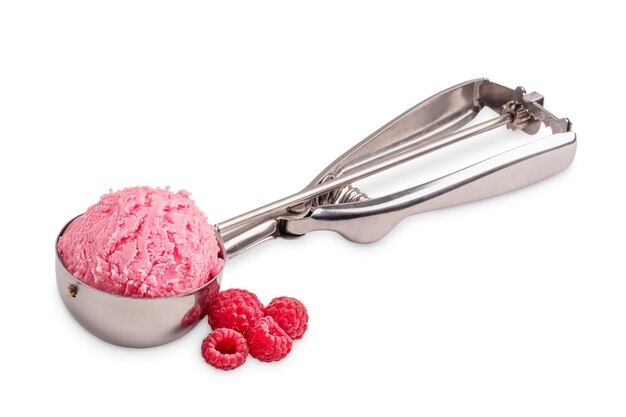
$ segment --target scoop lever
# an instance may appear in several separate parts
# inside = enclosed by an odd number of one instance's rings
[[[523,88],[511,89],[484,79],[478,79],[457,85],[435,95],[410,109],[385,125],[339,157],[324,170],[305,188],[299,192],[218,224],[216,228],[221,234],[227,257],[232,257],[264,241],[279,237],[296,237],[315,230],[333,230],[356,243],[371,243],[381,238],[403,219],[410,215],[478,200],[508,192],[542,180],[566,168],[573,160],[576,148],[576,136],[568,119],[559,119],[543,108],[543,96],[537,93],[526,94]],[[506,125],[508,129],[521,130],[532,135],[537,133],[542,122],[554,133],[547,137],[535,140],[435,180],[381,197],[371,199],[351,183],[404,163],[425,154],[496,128]],[[483,108],[490,108],[500,115],[493,119],[471,126],[465,127]]]

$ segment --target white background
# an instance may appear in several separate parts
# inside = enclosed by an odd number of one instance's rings
[[[303,7],[296,2],[175,2],[4,1],[0,7],[0,157],[3,300],[0,306],[3,341],[0,346],[0,414],[7,416],[58,412],[64,415],[322,415],[372,413],[383,415],[463,416],[622,416],[626,414],[626,287],[624,269],[624,94],[624,14],[606,2],[562,2],[419,2],[344,5],[319,0]],[[186,189],[214,223],[299,190],[340,153],[410,106],[451,85],[481,76],[511,87],[522,85],[545,95],[548,110],[571,119],[580,142],[573,166],[554,178],[506,196],[410,218],[374,245],[356,245],[332,233],[315,233],[298,240],[269,242],[227,263],[223,287],[243,287],[257,293],[264,302],[283,294],[303,299],[311,315],[309,331],[284,361],[270,365],[251,359],[235,372],[218,371],[203,363],[198,346],[209,330],[205,321],[180,341],[158,348],[135,350],[108,345],[87,333],[68,315],[56,291],[52,248],[60,227],[110,189],[142,184]],[[435,156],[360,186],[374,196],[429,178],[528,137],[503,131],[444,155]]]

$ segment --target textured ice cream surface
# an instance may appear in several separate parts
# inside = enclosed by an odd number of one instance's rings
[[[65,268],[82,282],[100,290],[117,295],[146,298],[170,296],[186,293],[202,286],[211,280],[221,269],[223,265],[217,236],[207,219],[190,198],[187,191],[171,192],[168,188],[132,187],[102,195],[100,200],[70,224],[58,241],[58,251]]]

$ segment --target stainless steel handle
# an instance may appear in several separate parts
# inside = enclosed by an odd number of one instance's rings
[[[349,240],[360,243],[370,243],[382,238],[397,224],[406,217],[411,215],[479,200],[508,192],[532,184],[555,174],[569,166],[574,158],[576,147],[576,136],[574,132],[565,132],[538,139],[455,172],[443,177],[409,189],[382,197],[353,203],[331,205],[314,208],[309,216],[299,219],[289,219],[284,222],[284,231],[289,234],[300,235],[316,230],[331,230],[339,233]]]
[[[533,183],[559,172],[570,164],[575,154],[576,136],[568,119],[559,119],[544,109],[542,96],[537,93],[526,94],[522,87],[511,89],[484,79],[478,79],[459,84],[443,91],[414,106],[386,124],[343,154],[323,170],[307,187],[296,193],[224,221],[216,225],[226,249],[226,257],[230,258],[260,243],[278,237],[293,238],[314,230],[333,230],[353,241],[363,243],[376,241],[389,232],[396,224],[409,215],[477,200],[504,193]],[[501,126],[535,135],[542,123],[552,130],[553,135],[529,143],[428,183],[372,200],[350,184],[446,146]],[[484,108],[489,108],[499,115],[495,118],[482,123],[466,126]]]

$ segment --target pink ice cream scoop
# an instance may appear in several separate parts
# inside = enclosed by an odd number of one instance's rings
[[[190,193],[183,191],[175,193],[165,189],[145,187],[133,187],[103,195],[100,200],[70,224],[58,242],[58,251],[66,269],[83,283],[108,293],[125,296],[145,298],[172,296],[186,293],[202,286],[208,282],[221,270],[223,263],[216,234],[204,215],[189,197]]]

